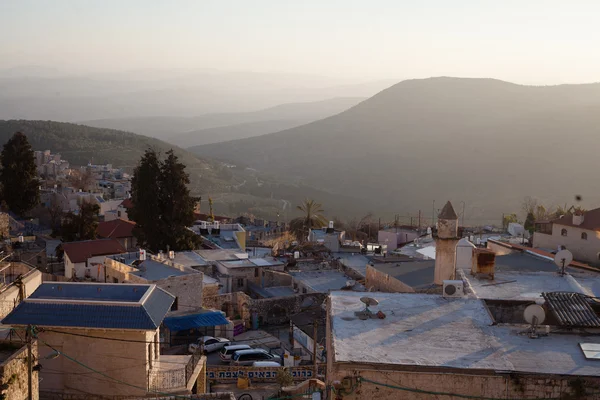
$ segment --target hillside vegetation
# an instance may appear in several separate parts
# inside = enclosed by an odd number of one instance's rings
[[[208,195],[212,196],[215,206],[215,212],[232,215],[251,213],[261,217],[274,218],[279,211],[282,221],[293,216],[293,207],[307,197],[317,197],[328,206],[330,212],[342,217],[362,213],[363,204],[354,198],[331,194],[302,183],[288,180],[282,181],[269,174],[261,174],[240,165],[234,168],[212,160],[200,159],[186,151],[159,140],[128,132],[53,121],[0,120],[0,145],[5,143],[15,132],[20,131],[26,134],[34,150],[50,150],[54,153],[58,153],[73,165],[87,165],[89,161],[98,164],[110,163],[115,167],[123,167],[130,172],[147,148],[153,148],[163,154],[172,148],[181,161],[186,164],[191,180],[190,189],[194,195],[203,195],[203,207],[207,206]]]
[[[116,167],[121,167],[130,170],[136,165],[141,156],[147,148],[153,148],[164,154],[168,150],[173,148],[180,159],[186,164],[191,176],[193,186],[196,191],[221,190],[229,183],[218,178],[218,169],[215,164],[201,160],[184,150],[159,140],[128,132],[50,121],[8,120],[0,120],[0,144],[5,143],[15,132],[20,131],[26,134],[34,150],[50,150],[54,153],[58,153],[72,165],[103,164],[109,163]]]
[[[485,220],[500,221],[501,213],[518,211],[524,195],[536,196],[551,204],[571,202],[575,194],[581,194],[587,207],[600,206],[600,182],[596,175],[598,164],[597,150],[600,146],[600,84],[530,87],[489,79],[434,78],[401,82],[340,114],[302,126],[263,136],[190,148],[197,155],[237,161],[262,171],[275,171],[281,176],[303,180],[307,184],[337,193],[361,198],[368,209],[416,213],[419,209],[431,216],[433,199],[438,205],[449,199],[466,203],[466,219],[472,223]]]

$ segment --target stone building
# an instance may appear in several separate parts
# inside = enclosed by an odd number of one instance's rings
[[[172,356],[160,354],[159,327],[174,301],[173,296],[154,285],[128,284],[70,283],[43,283],[33,294],[2,320],[2,324],[12,326],[18,333],[28,325],[33,325],[38,329],[39,361],[41,368],[40,392],[46,397],[61,394],[87,395],[91,399],[125,396],[145,397],[159,392],[192,393],[195,386],[203,393],[205,386],[205,358],[198,355]]]
[[[3,318],[11,312],[18,304],[36,290],[42,282],[42,273],[38,270],[20,262],[4,262],[0,264],[3,275],[0,284],[0,318]]]
[[[3,341],[0,341],[0,398],[9,400],[23,400],[28,399],[29,386],[28,381],[27,347],[25,343],[20,341]],[[37,370],[34,370],[32,377],[32,400],[39,400],[39,379]],[[38,355],[38,349],[37,342],[32,343],[32,354],[36,359]]]
[[[535,231],[533,237],[533,247],[554,251],[563,246],[573,253],[573,255],[576,260],[595,265],[600,265],[600,208],[581,213],[568,214],[554,220],[546,222],[539,222],[535,224]]]
[[[435,272],[434,283],[437,285],[442,285],[444,280],[450,280],[454,279],[455,271],[456,247],[460,239],[458,236],[458,217],[453,208],[452,204],[448,201],[443,208],[438,216],[436,242]]]
[[[585,350],[600,347],[600,338],[596,336],[583,336],[574,332],[563,334],[553,333],[560,325],[552,322],[553,314],[547,323],[552,324],[549,334],[529,335],[528,326],[517,320],[497,325],[487,304],[477,298],[444,298],[438,295],[405,293],[369,293],[379,304],[369,308],[374,317],[364,319],[365,304],[359,300],[364,294],[340,291],[330,293],[327,304],[327,360],[327,385],[336,388],[332,398],[342,397],[346,400],[375,398],[380,399],[420,399],[438,397],[509,398],[598,398],[600,394],[600,365],[593,352]],[[600,321],[597,315],[591,316],[595,322]],[[377,317],[378,312],[384,313],[385,318]]]

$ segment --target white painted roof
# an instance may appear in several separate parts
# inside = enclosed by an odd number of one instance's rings
[[[600,362],[586,360],[579,347],[580,342],[600,344],[600,337],[594,336],[585,337],[566,334],[552,334],[535,340],[520,334],[525,326],[491,326],[492,321],[482,301],[477,299],[445,299],[438,295],[389,293],[374,292],[368,295],[379,301],[379,305],[370,308],[374,313],[380,310],[386,314],[386,319],[359,320],[354,313],[364,309],[364,304],[359,300],[365,293],[339,291],[330,293],[333,354],[334,362],[340,362],[441,367],[574,375],[600,375]]]
[[[467,271],[458,271],[462,278],[469,286],[475,296],[482,299],[523,300],[534,300],[542,298],[541,293],[563,291],[584,293],[583,289],[571,275],[560,276],[557,272],[519,272],[515,271],[507,272],[496,272],[493,280],[481,279],[475,278]]]

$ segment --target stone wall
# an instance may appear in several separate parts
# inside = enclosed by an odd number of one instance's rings
[[[198,272],[195,273],[166,278],[155,282],[158,287],[177,297],[178,305],[182,305],[179,309],[191,310],[194,307],[202,308],[203,302],[203,273]]]
[[[367,265],[366,281],[365,285],[368,290],[390,293],[411,293],[416,291],[413,288],[392,276],[380,271],[373,266]]]
[[[252,316],[255,312],[260,325],[264,324],[271,325],[284,323],[289,321],[291,316],[301,311],[304,307],[308,307],[322,304],[328,295],[321,293],[315,293],[299,294],[292,296],[262,299],[253,299],[242,292],[234,292],[205,299],[205,307],[224,311],[230,319],[238,316],[247,326],[251,326]]]
[[[570,377],[535,374],[489,374],[485,375],[469,374],[467,369],[462,373],[452,373],[428,372],[426,368],[418,371],[403,371],[387,370],[380,368],[376,369],[371,366],[339,364],[333,366],[328,377],[329,382],[341,380],[345,377],[355,377],[353,381],[354,392],[348,394],[343,393],[343,400],[353,400],[375,398],[379,400],[391,399],[423,400],[434,398],[454,399],[458,400],[467,396],[492,398],[521,399],[557,398],[572,399],[600,399],[600,378],[592,377],[588,378]],[[437,393],[426,393],[387,387],[385,385],[432,392]],[[464,397],[453,396],[450,394],[458,394]],[[441,392],[449,395],[435,394]],[[360,375],[362,382],[357,379]],[[365,381],[366,379],[377,383]]]
[[[9,215],[6,213],[0,212],[0,239],[9,238],[10,236],[10,224]]]
[[[28,383],[27,354],[27,348],[24,343],[18,344],[14,342],[0,341],[0,346],[3,347],[2,352],[14,350],[12,355],[0,364],[0,385],[6,385],[6,389],[1,390],[0,398],[20,400],[28,398]],[[39,380],[37,371],[34,371],[32,378],[32,391],[34,400],[39,399],[39,390],[38,386]],[[37,358],[37,342],[32,343],[32,354]]]
[[[40,400],[178,400],[183,398],[193,400],[235,400],[235,395],[231,392],[205,393],[202,394],[188,395],[159,396],[154,394],[149,394],[145,397],[141,397],[137,396],[133,397],[129,396],[101,396],[82,394],[66,394],[61,392],[43,391],[40,394]]]
[[[11,266],[7,271],[12,269],[12,274],[23,274],[22,280],[25,285],[24,298],[26,298],[34,292],[42,282],[42,274],[39,270],[32,269],[19,262],[10,262]],[[7,286],[0,288],[0,319],[4,318],[7,315],[18,305],[20,296],[19,289],[16,285],[12,284]]]
[[[214,283],[208,284],[203,283],[203,288],[202,292],[203,300],[203,306],[206,307],[206,302],[208,298],[211,298],[219,295],[219,287],[218,283]]]
[[[292,276],[286,273],[277,271],[269,270],[263,270],[263,274],[264,284],[265,287],[291,286],[292,286]]]

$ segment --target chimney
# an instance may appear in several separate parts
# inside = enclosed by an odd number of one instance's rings
[[[326,233],[334,233],[334,221],[329,221],[328,228],[326,229]]]
[[[573,213],[572,217],[572,221],[573,225],[579,226],[580,225],[584,222],[584,214],[576,211],[576,212]]]
[[[438,224],[437,235],[435,235],[436,245],[436,253],[434,279],[435,285],[442,285],[444,280],[453,280],[455,276],[456,247],[460,238],[458,236],[458,217],[455,212],[451,203],[448,201],[443,208],[438,216]]]

